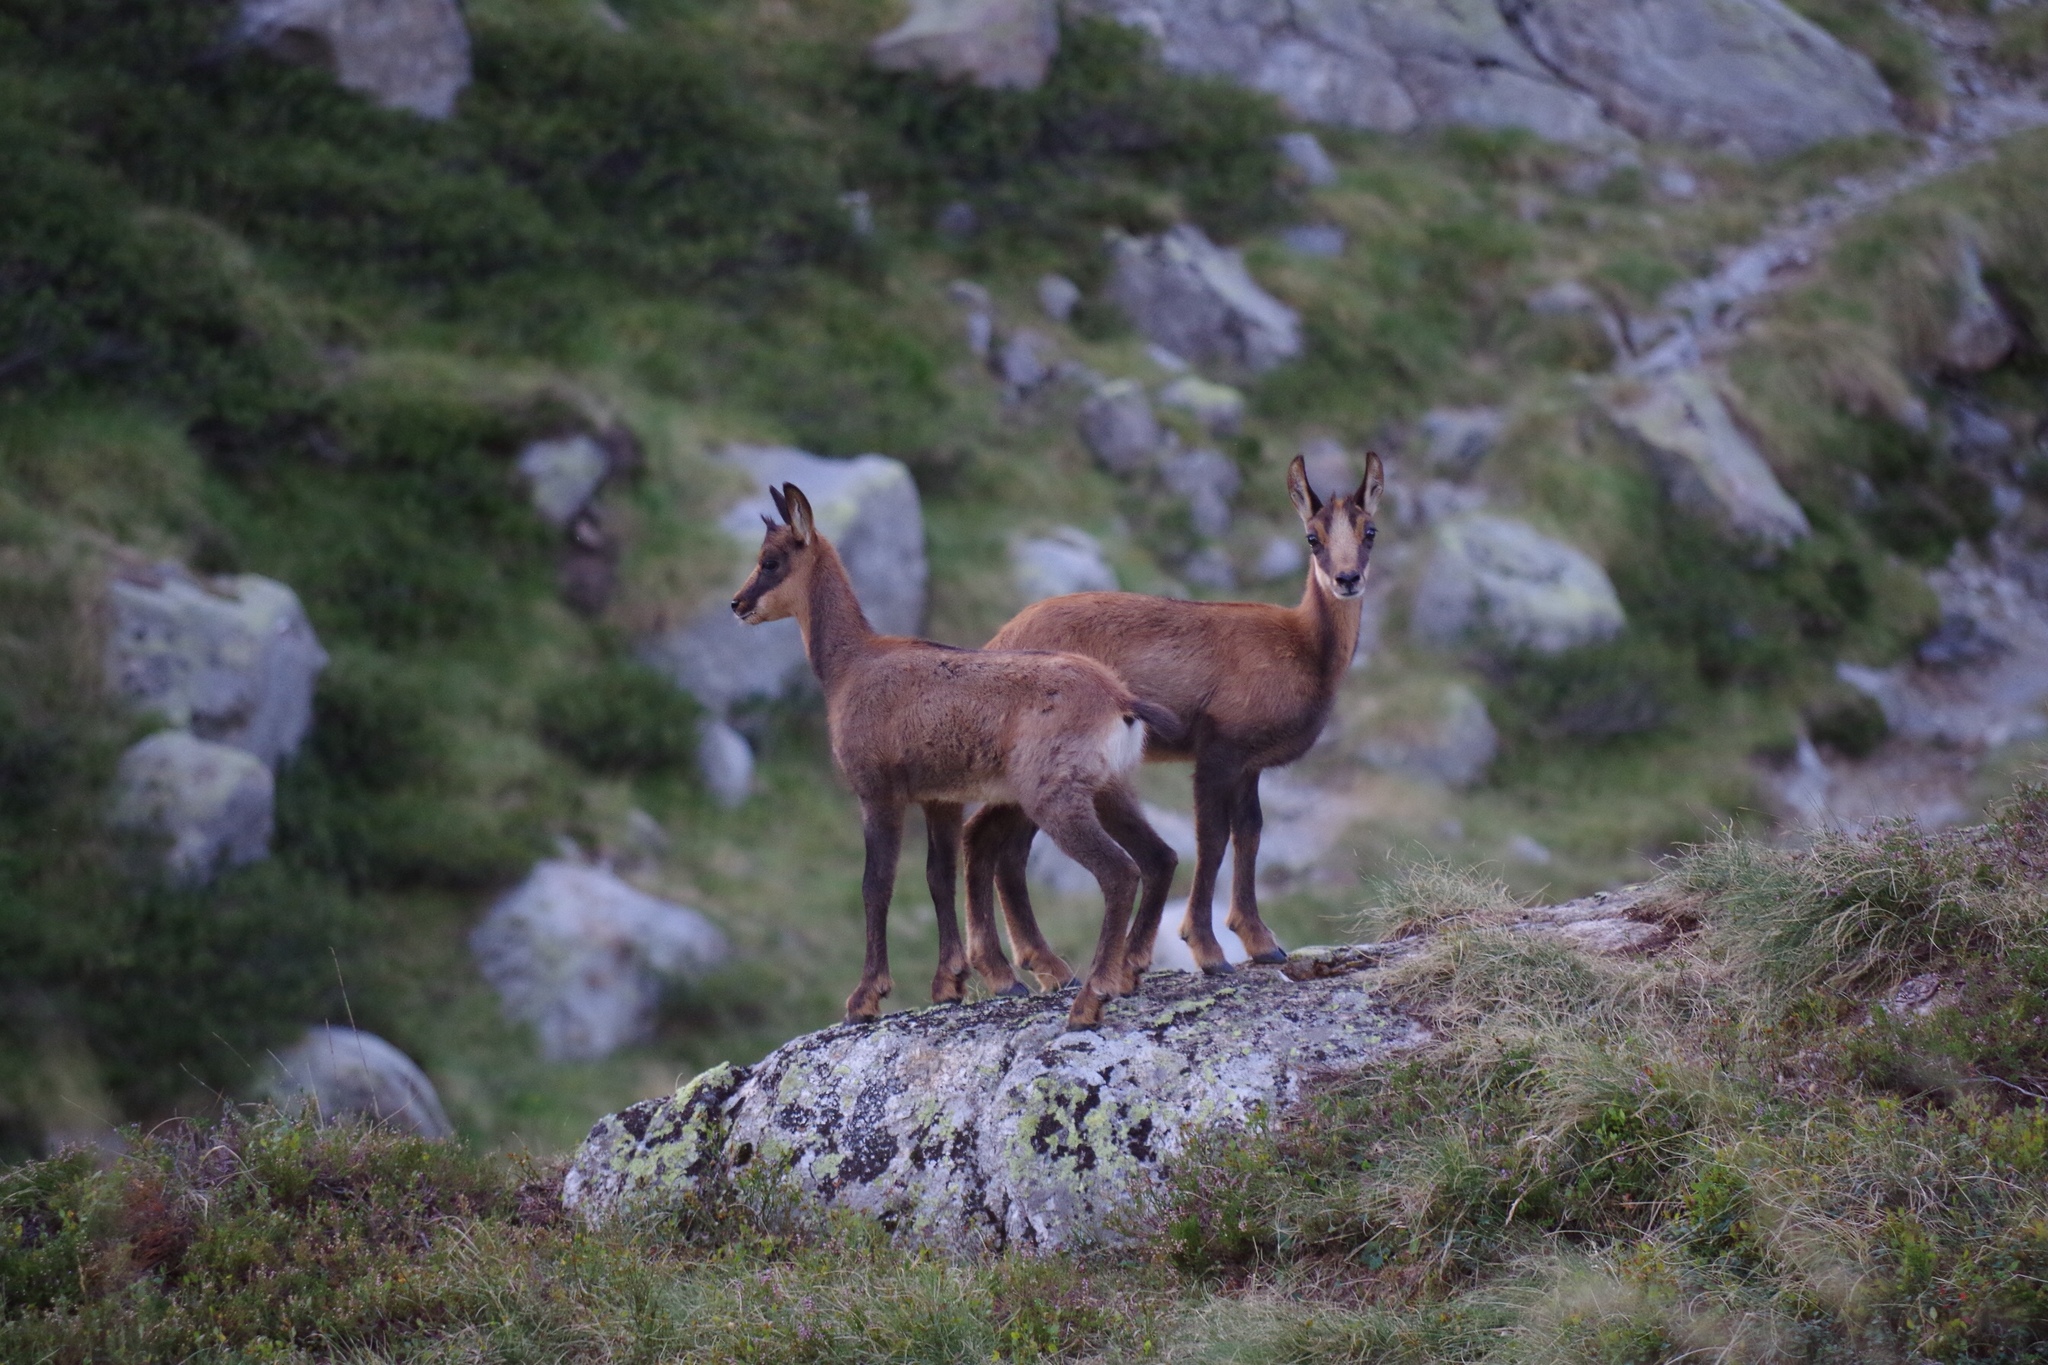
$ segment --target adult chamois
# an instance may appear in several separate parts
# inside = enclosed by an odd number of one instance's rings
[[[1325,502],[1310,485],[1302,458],[1292,461],[1287,488],[1306,534],[1311,564],[1298,606],[1188,601],[1125,593],[1090,592],[1052,598],[1027,607],[988,642],[991,650],[1046,649],[1080,654],[1108,665],[1139,697],[1170,710],[1184,732],[1180,738],[1153,731],[1147,760],[1193,760],[1197,851],[1193,883],[1181,934],[1204,973],[1232,972],[1214,932],[1210,909],[1225,844],[1234,842],[1235,860],[1228,924],[1257,962],[1282,962],[1287,954],[1261,919],[1254,889],[1262,821],[1259,772],[1300,758],[1320,735],[1357,644],[1363,593],[1383,485],[1383,462],[1370,452],[1358,489]],[[966,828],[971,939],[979,899],[986,919],[991,878],[998,884],[1019,961],[1029,965],[1048,952],[1032,916],[1024,873],[1035,822],[1017,805],[989,805]],[[1158,920],[1140,916],[1130,927],[1131,973],[1149,969]]]
[[[940,959],[932,993],[935,1003],[962,999],[969,962],[998,993],[1027,993],[1002,954],[990,911],[986,923],[970,922],[970,953],[963,953],[954,905],[954,883],[964,803],[990,800],[1018,810],[1097,877],[1106,906],[1095,959],[1068,1013],[1070,1028],[1094,1027],[1106,1000],[1135,990],[1126,941],[1134,893],[1144,887],[1137,918],[1157,925],[1178,859],[1146,821],[1128,779],[1142,757],[1146,727],[1178,735],[1172,715],[1137,698],[1108,668],[1082,657],[1036,651],[976,652],[918,639],[877,635],[864,616],[838,553],[816,526],[811,505],[795,484],[771,491],[782,524],[770,519],[755,567],[730,606],[749,625],[794,616],[825,697],[832,756],[861,804],[864,839],[865,968],[846,1006],[847,1021],[873,1020],[891,987],[885,934],[907,804],[917,802],[925,812],[929,837],[927,877],[939,925]]]

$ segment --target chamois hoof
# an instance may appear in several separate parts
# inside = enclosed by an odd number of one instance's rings
[[[1030,997],[1033,993],[1029,986],[1020,980],[1013,981],[1011,985],[995,993],[998,998],[1023,998]]]
[[[1285,949],[1277,945],[1270,950],[1255,955],[1250,959],[1253,963],[1263,965],[1273,965],[1285,962],[1288,958],[1288,954]]]
[[[1214,977],[1230,976],[1236,974],[1238,968],[1227,960],[1216,964],[1203,966],[1202,971],[1204,975]]]

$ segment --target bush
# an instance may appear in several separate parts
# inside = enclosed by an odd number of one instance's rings
[[[543,693],[537,707],[538,728],[544,740],[595,772],[636,773],[681,768],[693,759],[701,710],[692,697],[649,669],[620,661],[591,676],[563,680]]]
[[[1820,697],[1808,702],[1803,712],[1810,736],[1814,742],[1852,759],[1862,759],[1875,751],[1889,733],[1887,719],[1881,706],[1866,694],[1841,683],[1827,689]]]

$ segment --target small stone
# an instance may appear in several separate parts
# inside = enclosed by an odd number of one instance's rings
[[[991,358],[995,326],[992,314],[985,311],[975,311],[968,314],[965,320],[965,330],[968,349],[975,359],[986,362]]]
[[[580,432],[562,437],[532,442],[517,456],[516,469],[526,479],[535,510],[550,527],[559,530],[567,528],[591,501],[610,473],[610,459],[604,447],[591,434]]]
[[[941,237],[956,241],[963,240],[973,235],[979,225],[978,214],[972,205],[964,201],[953,201],[944,206],[934,218],[934,230]]]
[[[1347,242],[1347,235],[1342,228],[1324,224],[1311,224],[1288,227],[1282,230],[1279,235],[1282,246],[1295,254],[1315,258],[1336,258],[1343,255]]]
[[[1536,866],[1548,865],[1553,861],[1553,855],[1545,846],[1526,834],[1516,833],[1507,841],[1506,854],[1515,861]]]
[[[1074,309],[1081,301],[1082,291],[1072,280],[1057,274],[1045,274],[1036,283],[1036,296],[1042,310],[1050,319],[1063,324],[1069,321]]]
[[[1178,354],[1156,343],[1148,343],[1145,349],[1147,357],[1155,366],[1168,373],[1177,375],[1188,372],[1190,367],[1187,361]]]
[[[1022,397],[1040,387],[1052,377],[1053,371],[1046,358],[1053,353],[1052,343],[1042,334],[1028,329],[1020,329],[1011,334],[1000,347],[994,366],[997,376],[1014,396]]]
[[[274,781],[268,765],[242,748],[201,739],[184,730],[169,730],[147,737],[130,748],[118,762],[111,824],[167,843],[165,866],[173,882],[191,885],[208,883],[221,869],[248,864],[268,857],[274,818]]]
[[[1419,424],[1425,447],[1425,459],[1430,468],[1451,479],[1467,479],[1498,441],[1505,427],[1505,416],[1496,408],[1451,409],[1439,407],[1425,414]]]
[[[865,239],[873,236],[875,229],[875,220],[871,195],[866,190],[856,190],[843,193],[838,198],[839,207],[846,213],[849,227],[856,237]]]
[[[376,1035],[346,1027],[324,1026],[309,1029],[301,1041],[275,1057],[267,1089],[272,1100],[287,1111],[309,1109],[320,1123],[365,1122],[397,1132],[435,1140],[451,1138],[455,1134],[430,1080],[406,1054]]]
[[[1338,172],[1319,139],[1312,131],[1294,131],[1279,135],[1277,144],[1283,160],[1301,176],[1303,182],[1313,188],[1324,188],[1338,183]]]
[[[1159,393],[1159,406],[1185,413],[1192,417],[1213,435],[1224,436],[1235,435],[1241,427],[1248,406],[1244,394],[1231,386],[1205,380],[1189,373],[1169,382]]]
[[[1115,574],[1105,559],[1100,542],[1080,529],[1061,525],[1045,536],[1018,540],[1011,549],[1012,577],[1018,592],[1026,604],[1052,597],[1091,591],[1116,591],[1118,586]]]
[[[730,725],[720,721],[707,721],[701,726],[696,758],[700,777],[708,791],[722,808],[732,809],[743,803],[753,789],[754,755],[746,739]]]
[[[1107,470],[1120,475],[1133,474],[1150,462],[1162,443],[1162,432],[1144,388],[1132,380],[1117,380],[1101,386],[1083,402],[1079,417],[1079,432],[1084,443]]]
[[[1959,243],[1954,281],[1957,302],[1954,317],[1938,357],[1939,365],[1954,374],[1983,373],[1999,366],[2012,351],[2018,340],[2017,330],[1984,280],[1980,259],[1974,243],[1966,239]]]
[[[236,36],[279,60],[322,68],[331,73],[341,87],[362,94],[381,107],[408,111],[430,119],[445,120],[453,115],[458,96],[472,78],[471,46],[460,0],[243,0]]]
[[[1109,295],[1144,337],[1187,360],[1233,365],[1255,373],[1271,370],[1298,355],[1302,347],[1300,316],[1256,284],[1238,252],[1216,246],[1199,228],[1183,223],[1158,236],[1139,238],[1116,234],[1112,239],[1113,271]]]
[[[1659,193],[1667,199],[1678,200],[1690,200],[1699,193],[1699,181],[1690,171],[1678,163],[1666,161],[1658,169],[1656,175],[1656,186]]]

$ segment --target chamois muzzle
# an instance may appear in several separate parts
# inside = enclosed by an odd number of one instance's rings
[[[1347,600],[1359,595],[1362,590],[1362,572],[1354,571],[1334,575],[1337,596]]]

